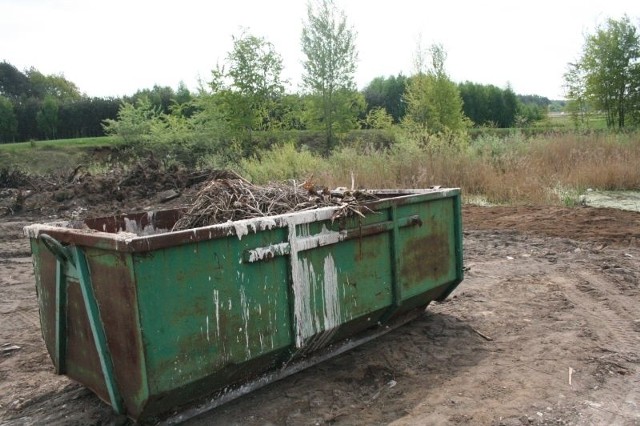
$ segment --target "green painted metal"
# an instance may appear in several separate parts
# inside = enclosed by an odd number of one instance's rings
[[[389,210],[390,216],[390,230],[392,231],[391,246],[392,276],[392,280],[391,284],[392,290],[392,303],[379,322],[384,323],[395,314],[398,312],[402,304],[402,300],[403,296],[401,278],[399,267],[400,244],[399,239],[399,232],[400,226],[397,214],[397,207],[392,205]]]
[[[454,282],[460,283],[464,277],[463,250],[463,236],[462,213],[462,199],[460,194],[452,199],[453,205],[453,213],[451,217],[453,221],[452,236],[454,243],[454,252],[452,256],[455,262],[455,269],[456,277]],[[457,285],[449,287],[434,300],[438,301],[442,301],[446,299],[457,286]]]
[[[272,372],[307,364],[314,355],[330,353],[381,326],[386,326],[448,295],[463,278],[461,209],[459,189],[433,190],[380,191],[381,200],[368,205],[375,213],[333,221],[334,208],[236,222],[179,232],[168,232],[178,215],[173,212],[155,212],[87,221],[90,232],[59,226],[34,225],[25,229],[32,243],[45,341],[58,370],[85,384],[120,411],[134,418],[146,418],[214,392],[221,400],[254,387],[242,386],[252,380],[260,385],[283,374]],[[50,293],[55,293],[55,303],[50,303]],[[132,231],[144,231],[134,237]]]

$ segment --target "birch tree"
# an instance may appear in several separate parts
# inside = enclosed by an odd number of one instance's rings
[[[318,120],[326,132],[326,152],[330,151],[334,144],[334,133],[337,128],[344,128],[346,124],[356,122],[355,118],[362,105],[355,90],[354,76],[358,56],[355,43],[357,33],[347,22],[344,12],[338,9],[333,0],[317,0],[307,5],[307,19],[303,27],[301,41],[303,52],[306,58],[303,63],[304,73],[302,78],[304,87],[316,100]]]

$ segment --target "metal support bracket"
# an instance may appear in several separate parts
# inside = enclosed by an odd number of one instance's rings
[[[67,291],[67,286],[64,263],[60,259],[56,259],[56,307],[55,311],[56,315],[55,330],[55,349],[56,373],[60,375],[66,373],[66,321]]]
[[[99,309],[96,300],[91,281],[90,273],[85,255],[80,248],[73,246],[71,249],[76,268],[78,272],[80,286],[82,293],[95,345],[97,350],[111,405],[118,414],[124,414],[124,409],[122,399],[120,395],[114,375],[112,359],[107,345],[106,336],[100,317]]]
[[[73,246],[64,246],[54,238],[46,234],[40,234],[40,238],[49,251],[56,257],[56,319],[55,334],[56,338],[55,353],[57,367],[56,372],[63,375],[66,371],[66,358],[67,336],[66,321],[67,299],[67,284],[66,273],[68,268],[75,268],[77,275],[94,342],[98,355],[103,375],[111,404],[115,411],[119,414],[124,414],[124,405],[115,378],[113,364],[107,343],[106,336],[92,285],[90,272],[85,255],[80,248]]]
[[[403,296],[402,291],[402,283],[400,278],[399,263],[399,252],[400,248],[399,233],[400,224],[398,223],[397,216],[397,209],[395,205],[390,208],[390,223],[394,225],[391,229],[391,249],[392,271],[392,303],[388,310],[383,315],[380,319],[380,323],[383,324],[387,322],[390,318],[398,312],[402,304],[402,300]],[[418,221],[417,225],[421,226],[423,221]]]

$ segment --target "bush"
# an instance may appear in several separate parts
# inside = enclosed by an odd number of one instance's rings
[[[255,183],[266,183],[271,181],[296,180],[304,180],[321,170],[326,166],[325,161],[320,157],[314,155],[307,150],[297,150],[294,142],[288,142],[283,144],[250,159],[245,159],[241,160],[240,165],[241,173],[251,180]]]

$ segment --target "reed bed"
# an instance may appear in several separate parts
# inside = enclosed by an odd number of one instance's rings
[[[242,165],[243,172],[255,182],[262,182],[276,169],[283,175],[293,178],[314,174],[328,185],[337,185],[354,177],[357,186],[364,188],[424,188],[436,185],[461,188],[466,196],[481,197],[491,204],[568,204],[588,187],[597,190],[640,190],[640,132],[626,134],[606,133],[579,134],[567,133],[528,137],[515,133],[507,137],[484,136],[464,145],[458,144],[453,147],[441,146],[437,149],[422,146],[400,135],[393,147],[384,150],[344,147],[323,158],[304,151],[297,150],[290,144],[265,153],[260,160],[245,161]]]

